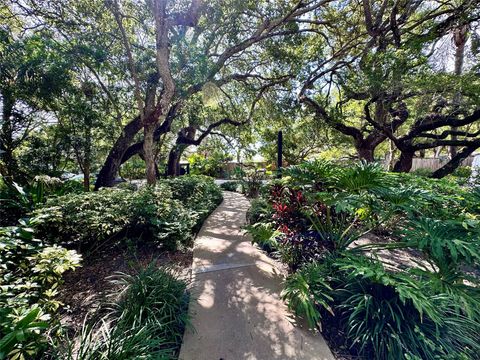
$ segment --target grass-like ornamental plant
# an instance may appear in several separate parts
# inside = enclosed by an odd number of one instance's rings
[[[318,327],[321,331],[322,327],[321,318],[322,317],[320,309],[326,310],[334,315],[332,307],[333,299],[332,294],[333,290],[329,283],[329,271],[325,264],[310,263],[291,275],[286,279],[284,289],[282,293],[282,299],[287,302],[288,308],[301,317],[305,318],[311,328]]]
[[[345,334],[345,343],[349,346],[352,353],[372,359],[469,359],[480,350],[479,318],[477,314],[471,314],[458,307],[458,298],[445,294],[440,295],[431,291],[425,283],[407,273],[393,273],[386,270],[379,261],[350,255],[346,257],[332,258],[323,263],[313,263],[307,264],[287,278],[282,296],[291,310],[299,316],[305,318],[311,327],[322,328],[322,324],[327,316],[330,320],[323,327],[336,323],[335,329],[341,329]]]
[[[78,360],[109,359],[173,359],[177,357],[184,330],[188,323],[187,307],[189,298],[186,289],[187,283],[180,279],[169,269],[156,267],[156,263],[152,263],[134,274],[117,273],[111,280],[116,289],[110,294],[111,301],[101,309],[100,314],[106,312],[106,315],[86,321],[81,332],[78,345],[73,340],[63,347],[57,347],[58,352],[54,355],[57,359]]]

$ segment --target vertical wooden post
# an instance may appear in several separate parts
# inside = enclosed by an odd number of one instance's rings
[[[187,175],[190,175],[190,163],[187,163],[186,166],[186,171]]]
[[[176,172],[175,176],[180,176],[181,174],[181,169],[180,160],[178,160],[178,162],[176,164],[176,168],[175,172]]]
[[[283,158],[282,160],[283,146],[283,135],[282,131],[279,131],[278,133],[277,146],[277,178],[281,178],[282,176]]]

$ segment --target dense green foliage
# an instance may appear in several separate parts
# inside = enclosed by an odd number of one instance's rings
[[[79,266],[81,257],[72,247],[89,256],[104,248],[114,246],[125,247],[130,240],[153,244],[164,250],[172,250],[191,245],[194,233],[208,215],[222,200],[221,190],[209,177],[194,176],[164,180],[153,187],[144,186],[137,190],[125,186],[93,192],[64,194],[64,189],[70,189],[69,185],[59,184],[54,188],[37,185],[27,192],[14,183],[11,200],[13,204],[20,195],[25,201],[25,210],[17,215],[26,215],[33,209],[28,219],[20,219],[18,226],[0,228],[0,358],[25,359],[34,359],[63,347],[62,342],[49,347],[48,338],[57,343],[55,330],[60,324],[57,315],[62,304],[57,300],[58,291],[62,281],[62,274]],[[82,341],[87,353],[67,356],[85,359],[106,358],[110,359],[129,358],[143,353],[147,358],[172,358],[177,350],[185,325],[186,299],[184,283],[177,280],[167,272],[150,267],[134,276],[125,275],[118,277],[116,284],[125,289],[121,299],[114,305],[110,317],[115,324],[114,328],[105,328],[95,320],[84,329]],[[100,335],[106,338],[92,342],[90,337]],[[59,358],[67,355],[63,351]]]
[[[192,174],[237,179],[239,184],[225,183],[222,188],[241,192],[253,200],[247,228],[256,243],[283,261],[291,271],[284,291],[288,305],[315,327],[328,320],[336,325],[355,354],[369,358],[441,359],[470,357],[478,351],[478,290],[480,191],[470,187],[479,182],[461,162],[480,148],[480,8],[477,0],[404,0],[400,1],[288,0],[4,0],[0,1],[0,301],[0,357],[40,357],[57,308],[55,294],[63,272],[79,266],[78,251],[87,256],[112,247],[119,249],[132,244],[147,244],[160,251],[187,248],[199,226],[221,200],[221,190],[205,177],[159,178],[179,175],[181,160],[189,159]],[[85,328],[87,358],[160,358],[173,355],[156,338],[178,344],[159,330],[163,325],[143,316],[142,311],[156,313],[158,292],[150,278],[169,284],[178,299],[185,290],[163,273],[148,270],[125,280],[133,293],[137,286],[152,290],[151,303],[137,307],[140,296],[109,318],[114,327],[105,329],[105,341],[88,342],[95,324]],[[415,157],[447,158],[439,170],[419,169],[416,175],[385,172],[409,173]],[[264,186],[277,157],[279,131],[283,131],[283,161],[290,168],[277,170],[285,176]],[[395,251],[412,254],[411,264],[389,264],[384,254],[395,257]],[[118,186],[118,176],[147,180],[149,187]],[[222,167],[233,158],[240,165],[229,175]],[[325,161],[304,162],[310,158],[345,160],[343,165]],[[261,165],[253,160],[260,153],[267,160]],[[365,234],[378,236],[379,240],[365,241]],[[355,158],[369,163],[348,163]],[[58,180],[71,177],[84,182]]]
[[[239,190],[239,187],[240,185],[238,181],[227,181],[221,184],[220,185],[220,186],[223,190],[235,192]]]
[[[388,173],[375,164],[355,163],[345,166],[323,161],[315,161],[286,169],[284,179],[268,184],[263,197],[252,202],[247,230],[251,233],[253,239],[289,266],[290,274],[286,280],[283,296],[290,308],[298,315],[307,319],[311,327],[332,326],[346,335],[342,342],[352,354],[378,359],[469,359],[479,352],[480,316],[480,297],[478,273],[480,262],[480,231],[478,199],[478,189],[459,186],[454,179],[433,180],[413,175]],[[395,259],[399,250],[412,259],[406,263]],[[333,334],[337,343],[339,334]]]
[[[62,281],[62,275],[65,271],[74,269],[79,266],[81,258],[75,251],[66,249],[57,245],[49,245],[36,237],[34,228],[41,219],[34,219],[27,221],[21,221],[19,226],[0,228],[0,359],[8,358],[19,359],[35,358],[47,345],[45,336],[48,329],[57,323],[58,319],[53,316],[61,304],[56,299],[58,288]]]
[[[221,202],[223,198],[219,187],[215,185],[212,179],[205,176],[198,175],[196,176],[186,176],[178,178],[164,180],[165,182],[171,188],[173,199],[180,200],[184,207],[197,215],[196,224],[197,227],[202,224],[206,218]]]
[[[109,245],[113,242],[123,238],[143,238],[148,241],[153,240],[158,244],[170,249],[175,249],[180,246],[189,244],[192,239],[192,229],[202,222],[205,218],[221,201],[221,192],[211,179],[202,177],[183,177],[160,182],[155,188],[143,187],[138,190],[120,189],[105,189],[95,192],[56,197],[49,199],[46,204],[35,211],[35,215],[42,217],[42,223],[38,226],[39,232],[44,237],[53,241],[76,246],[83,249],[90,248],[97,249],[110,241]]]
[[[18,219],[24,217],[37,205],[43,204],[49,196],[62,195],[69,193],[78,193],[82,191],[82,184],[76,181],[62,181],[59,179],[45,175],[35,177],[32,182],[23,187],[14,182],[7,181],[0,175],[0,226],[16,225]]]

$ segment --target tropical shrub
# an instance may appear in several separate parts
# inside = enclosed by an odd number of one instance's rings
[[[79,266],[81,258],[76,252],[56,245],[50,246],[35,237],[33,228],[39,219],[21,220],[20,226],[0,228],[0,359],[9,358],[16,359],[33,358],[45,348],[47,344],[46,331],[56,323],[53,316],[61,305],[56,299],[58,288],[62,281],[62,275],[65,271],[72,270]]]
[[[256,198],[259,194],[266,174],[265,171],[255,169],[244,171],[244,175],[241,182],[241,187],[242,191],[247,197],[252,198]]]
[[[302,214],[302,209],[306,202],[306,200],[303,194],[302,190],[298,190],[291,187],[280,185],[273,185],[270,190],[269,197],[269,201],[273,209],[272,219],[281,231],[287,234],[297,230],[301,231],[308,227],[308,222]]]
[[[207,158],[199,154],[192,154],[188,159],[190,166],[191,170],[190,170],[193,175],[204,175],[214,177],[222,177],[224,173],[223,167],[226,162],[231,160],[230,156],[220,151],[213,151]]]
[[[57,299],[58,289],[62,281],[62,274],[79,266],[80,256],[74,251],[63,247],[95,250],[102,246],[118,243],[126,237],[152,241],[170,250],[188,244],[199,221],[215,208],[222,199],[221,191],[210,178],[203,177],[187,177],[159,182],[156,187],[142,187],[138,190],[128,189],[105,189],[91,193],[72,193],[62,196],[46,196],[47,187],[39,187],[37,192],[25,193],[29,207],[34,199],[37,204],[31,219],[20,220],[19,226],[0,228],[0,358],[24,359],[45,356],[63,358],[93,359],[104,358],[127,359],[140,357],[169,359],[176,356],[186,322],[186,285],[167,270],[158,269],[152,266],[133,275],[120,275],[115,278],[115,289],[123,288],[120,298],[103,308],[99,316],[108,312],[107,318],[94,319],[86,324],[81,337],[81,351],[76,353],[56,342],[61,327],[54,315],[62,305]]]
[[[41,236],[53,241],[70,245],[85,246],[94,243],[100,243],[119,233],[131,224],[133,212],[132,205],[135,192],[126,190],[110,189],[102,189],[101,191],[61,197],[49,199],[45,205],[35,211],[35,215],[43,217],[43,221],[38,227]]]
[[[330,280],[332,276],[332,272],[326,263],[307,263],[296,272],[289,275],[285,282],[282,294],[282,298],[287,304],[288,308],[300,317],[305,318],[311,328],[317,327],[322,330],[322,321],[321,323],[322,314],[321,309],[324,309],[334,315],[332,308],[333,302],[333,289],[330,284]]]
[[[16,225],[18,219],[25,216],[31,210],[32,204],[27,194],[22,187],[15,183],[8,182],[0,175],[0,226]]]
[[[0,175],[0,226],[16,225],[18,219],[24,217],[37,206],[41,206],[46,201],[47,197],[64,195],[71,193],[81,193],[83,190],[83,186],[80,182],[68,180],[63,182],[60,179],[43,175],[44,176],[36,176],[31,183],[23,187],[15,183],[8,182]]]
[[[478,340],[480,336],[477,331],[480,325],[477,318],[469,316],[447,304],[452,302],[453,297],[439,296],[429,291],[418,280],[407,273],[394,273],[386,271],[380,262],[368,258],[347,256],[337,259],[330,259],[322,263],[309,263],[288,277],[286,281],[283,297],[290,309],[300,316],[306,318],[311,327],[316,326],[321,327],[322,320],[328,318],[338,324],[334,327],[345,333],[344,341],[353,353],[372,359],[448,359],[463,358],[468,359],[479,349]],[[452,338],[452,326],[462,337]],[[468,332],[473,329],[477,329],[473,333]]]
[[[277,239],[283,234],[279,231],[274,229],[271,223],[260,223],[262,222],[251,225],[247,225],[245,228],[250,234],[252,237],[252,242],[259,245],[262,249],[268,252],[272,252],[278,249],[278,243]]]
[[[206,176],[196,175],[192,176],[185,176],[164,180],[164,182],[169,186],[172,191],[172,195],[174,199],[181,201],[186,208],[196,213],[197,217],[196,227],[195,230],[199,229],[198,228],[208,216],[223,200],[223,196],[220,188],[214,183],[214,179]]]
[[[477,272],[480,262],[480,205],[480,189],[462,186],[454,177],[438,180],[410,174],[396,174],[385,172],[379,165],[363,163],[341,165],[317,160],[286,169],[284,179],[271,182],[258,202],[264,208],[272,207],[273,215],[253,217],[248,228],[252,235],[266,238],[276,230],[283,234],[274,238],[275,253],[282,262],[289,266],[290,272],[285,282],[283,298],[291,310],[308,321],[311,327],[335,329],[335,342],[340,343],[353,355],[371,359],[472,359],[480,352],[480,292]],[[411,254],[411,263],[394,264],[397,254],[390,251],[400,249]],[[368,232],[376,233],[376,238],[361,239]],[[251,212],[258,213],[253,207]]]
[[[53,242],[85,249],[95,250],[107,243],[111,244],[125,238],[150,240],[171,250],[189,243],[192,238],[192,233],[195,229],[222,200],[221,190],[209,178],[199,177],[183,177],[159,182],[154,188],[145,186],[136,191],[129,189],[102,189],[96,192],[84,193],[50,198],[43,207],[36,209],[34,213],[43,219],[37,226],[40,236]]]
[[[196,221],[196,214],[190,212],[177,200],[172,199],[171,190],[165,185],[160,184],[154,189],[145,187],[137,191],[114,189],[103,189],[97,192],[85,193],[52,198],[48,200],[45,206],[36,210],[35,214],[42,217],[42,221],[38,226],[40,236],[56,242],[85,249],[89,247],[95,249],[109,241],[114,241],[123,237],[144,238],[151,239],[172,249],[190,239],[190,231]]]
[[[130,216],[130,222],[125,230],[125,235],[131,238],[141,238],[145,240],[153,240],[155,243],[163,245],[167,250],[174,250],[185,245],[189,245],[193,237],[192,230],[198,222],[199,214],[194,208],[189,208],[183,205],[181,201],[166,197],[171,193],[170,189],[163,184],[159,184],[154,188],[146,187],[134,192],[131,204]]]

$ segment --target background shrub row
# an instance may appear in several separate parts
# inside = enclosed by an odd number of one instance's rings
[[[50,198],[44,206],[38,209],[34,213],[41,221],[37,228],[39,236],[53,242],[57,242],[82,249],[95,248],[109,241],[113,242],[125,237],[130,238],[151,240],[169,250],[173,250],[183,245],[188,245],[193,233],[208,215],[222,200],[221,191],[210,178],[198,176],[162,180],[153,188],[144,186],[138,190],[111,188],[89,193],[84,193]]]

